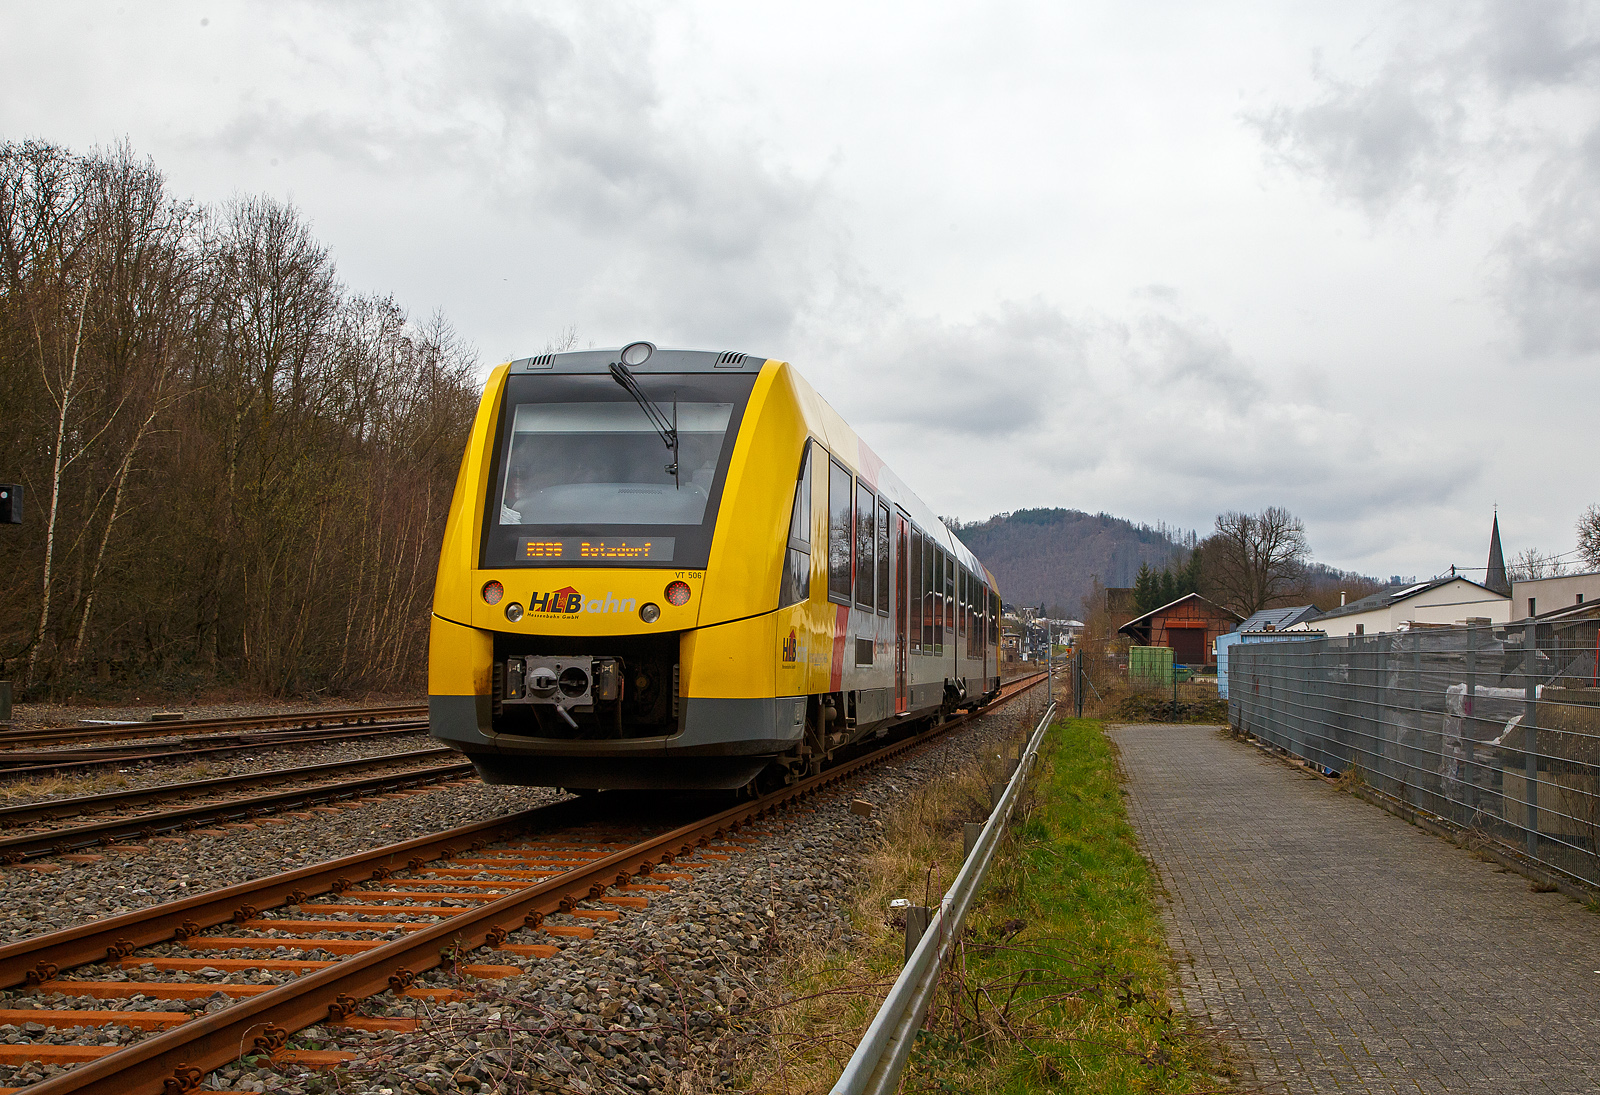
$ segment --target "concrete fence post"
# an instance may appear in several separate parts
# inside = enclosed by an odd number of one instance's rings
[[[1527,841],[1528,855],[1538,858],[1538,752],[1537,729],[1538,668],[1537,625],[1530,619],[1524,628],[1524,679],[1525,689],[1523,731],[1525,758],[1524,767]]]

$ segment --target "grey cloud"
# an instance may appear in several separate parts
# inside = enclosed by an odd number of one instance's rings
[[[1499,0],[1484,6],[1479,29],[1456,59],[1468,74],[1479,67],[1491,84],[1504,94],[1514,94],[1532,87],[1553,87],[1592,77],[1596,62],[1600,60],[1600,40],[1594,30],[1591,5],[1555,0],[1530,4],[1519,0]]]
[[[1043,429],[1074,411],[1072,400],[1083,380],[1085,332],[1058,309],[1037,300],[1005,303],[991,313],[966,323],[949,323],[897,313],[870,329],[869,337],[823,350],[834,378],[852,378],[848,401],[834,400],[851,420],[910,431],[1005,441]]]
[[[1136,356],[1148,363],[1156,376],[1170,384],[1203,389],[1225,402],[1234,413],[1246,412],[1263,394],[1263,385],[1253,370],[1239,358],[1227,340],[1207,323],[1168,309],[1146,313],[1137,320]]]
[[[417,3],[407,24],[426,50],[387,34],[383,12],[362,7],[339,18],[314,10],[324,33],[313,47],[323,59],[357,54],[373,71],[378,93],[309,102],[288,97],[251,104],[217,136],[230,146],[321,154],[384,176],[403,169],[419,178],[473,175],[504,235],[573,240],[566,252],[533,256],[561,285],[580,330],[641,329],[694,344],[718,335],[780,345],[830,277],[839,236],[821,186],[768,165],[757,142],[663,116],[648,16],[584,6],[570,25],[519,9]]]
[[[1216,509],[1288,503],[1309,520],[1337,522],[1438,506],[1479,480],[1483,458],[1469,443],[1423,424],[1395,434],[1376,416],[1330,408],[1287,375],[1273,379],[1242,356],[1212,322],[1184,310],[1176,293],[1145,292],[1125,316],[1072,315],[1040,301],[1007,305],[967,324],[911,317],[896,301],[874,301],[894,315],[866,340],[832,349],[800,363],[822,391],[919,490],[933,491],[947,510],[984,518],[997,509],[994,476],[1013,487],[1014,505],[1057,504],[1208,525]],[[984,453],[978,464],[994,472],[974,475],[974,453]],[[929,438],[949,438],[954,444],[929,444]]]
[[[1486,256],[1491,282],[1526,354],[1588,353],[1600,347],[1600,136],[1600,14],[1591,4],[1497,0],[1404,28],[1376,77],[1365,83],[1347,83],[1318,72],[1325,94],[1309,106],[1280,106],[1251,120],[1273,154],[1378,219],[1409,198],[1441,206],[1453,196],[1461,178],[1488,179],[1500,191],[1522,191],[1522,202]]]
[[[1581,153],[1568,162],[1547,165],[1534,185],[1542,196],[1528,222],[1510,231],[1500,247],[1504,263],[1501,281],[1506,308],[1518,325],[1524,351],[1530,355],[1583,354],[1600,350],[1600,128],[1592,129]]]
[[[1424,79],[1410,65],[1395,61],[1373,82],[1359,86],[1323,78],[1327,89],[1321,101],[1299,108],[1280,107],[1250,120],[1281,162],[1322,179],[1339,198],[1358,204],[1373,215],[1383,215],[1408,196],[1444,197],[1453,187],[1453,164],[1460,152],[1462,111],[1447,89]]]

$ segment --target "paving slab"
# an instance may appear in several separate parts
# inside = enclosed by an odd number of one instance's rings
[[[1185,1009],[1232,1040],[1254,1070],[1253,1086],[1272,1092],[1585,1093],[1600,1091],[1600,915],[1561,894],[1531,892],[1526,878],[1484,861],[1257,749],[1206,726],[1123,726],[1110,729],[1125,772],[1130,818],[1163,886],[1163,909]]]

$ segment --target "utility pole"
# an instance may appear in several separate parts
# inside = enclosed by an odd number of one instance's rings
[[[1083,718],[1084,700],[1083,694],[1084,678],[1082,663],[1082,644],[1080,639],[1075,648],[1075,663],[1074,696],[1077,718]]]
[[[1053,701],[1053,642],[1051,622],[1047,616],[1046,622],[1047,654],[1046,668],[1047,672],[1047,705]]]

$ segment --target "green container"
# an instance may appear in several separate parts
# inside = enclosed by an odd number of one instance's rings
[[[1170,647],[1130,646],[1129,651],[1129,673],[1130,681],[1154,684],[1170,688],[1173,683],[1173,652]]]

